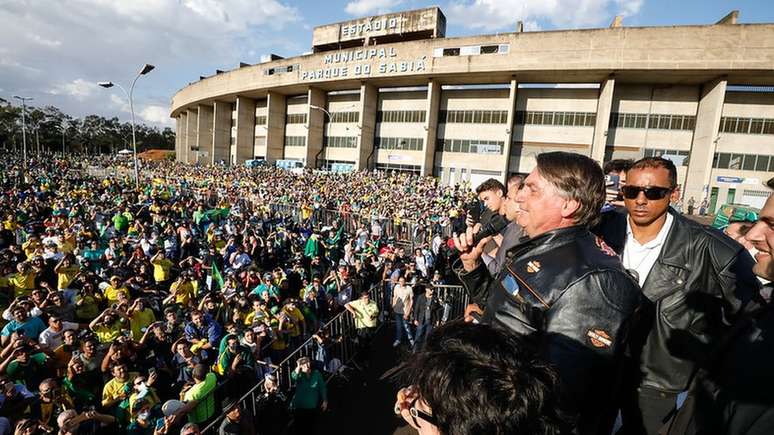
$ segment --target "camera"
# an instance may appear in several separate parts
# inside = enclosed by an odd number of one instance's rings
[[[474,200],[464,206],[464,209],[466,213],[474,223],[478,223],[484,210],[484,204],[479,200]]]

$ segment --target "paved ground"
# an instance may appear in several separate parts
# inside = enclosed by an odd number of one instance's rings
[[[321,419],[317,434],[353,434],[386,435],[396,434],[407,435],[416,433],[392,412],[398,386],[389,380],[379,380],[383,373],[396,365],[408,352],[407,346],[396,349],[392,347],[393,328],[387,325],[375,335],[369,367],[361,371],[353,370],[347,371],[347,380],[339,378],[331,380],[329,387],[330,409]]]

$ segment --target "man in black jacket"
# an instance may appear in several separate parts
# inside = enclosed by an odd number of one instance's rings
[[[413,312],[414,324],[416,328],[414,338],[414,351],[420,349],[424,342],[426,337],[430,335],[435,325],[439,320],[442,308],[435,293],[435,289],[429,282],[425,284],[425,292],[416,297],[413,307]]]
[[[577,432],[583,434],[610,434],[615,408],[614,397],[619,382],[623,345],[627,332],[629,320],[641,300],[637,283],[623,268],[615,253],[587,230],[597,222],[604,200],[604,177],[598,164],[586,156],[561,151],[537,155],[537,168],[525,179],[525,186],[516,196],[521,210],[517,220],[529,237],[508,252],[504,269],[493,278],[479,258],[487,238],[473,247],[473,228],[454,240],[460,252],[461,267],[457,271],[473,302],[485,308],[483,320],[526,337],[546,360],[557,367],[561,381],[563,406],[567,413],[577,417]]]
[[[626,396],[621,403],[625,434],[655,434],[675,407],[678,395],[687,390],[694,371],[707,363],[713,348],[757,293],[760,286],[752,273],[752,259],[742,246],[721,233],[687,219],[669,207],[670,202],[679,199],[676,168],[671,161],[656,157],[640,159],[627,172],[627,185],[622,188],[626,211],[604,213],[598,232],[613,249],[620,254],[624,266],[635,273],[646,299],[631,334],[628,370],[625,381]]]

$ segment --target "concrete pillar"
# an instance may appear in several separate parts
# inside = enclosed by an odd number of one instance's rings
[[[175,160],[179,162],[181,159],[181,146],[180,146],[182,138],[182,134],[181,132],[182,128],[182,124],[181,115],[175,116],[175,127],[176,125],[175,134]]]
[[[196,151],[197,143],[197,127],[198,115],[197,110],[191,109],[187,110],[186,143],[186,163],[192,163],[196,162],[197,150]]]
[[[696,200],[697,204],[704,198],[709,198],[709,190],[713,159],[716,148],[722,110],[728,81],[724,78],[714,80],[703,85],[697,111],[695,128],[690,153],[690,158],[685,185],[683,189],[683,197],[686,201],[692,197]]]
[[[247,160],[252,159],[254,150],[255,126],[255,100],[238,95],[236,105],[236,159],[235,164],[240,164]]]
[[[232,103],[222,102],[215,101],[213,105],[212,149],[211,158],[211,163],[215,164],[222,160],[229,164],[230,160],[230,149],[231,123]]]
[[[186,111],[182,111],[179,116],[180,132],[180,143],[179,148],[178,161],[183,162],[187,162],[188,151],[187,144],[187,123],[188,115]]]
[[[601,165],[604,163],[605,149],[607,142],[607,137],[613,100],[615,81],[614,77],[611,76],[600,84],[600,88],[596,115],[596,119],[590,157],[595,160]]]
[[[284,155],[284,141],[286,118],[286,96],[269,90],[267,100],[267,117],[266,152],[266,159],[269,163],[273,163],[277,160],[282,159]]]
[[[212,133],[213,127],[213,106],[205,105],[200,104],[198,108],[197,129],[197,146],[199,150],[197,161],[203,164],[211,164],[213,151],[213,137]]]
[[[359,113],[360,125],[360,132],[357,151],[357,159],[354,166],[358,170],[365,170],[369,169],[369,164],[375,164],[374,147],[374,139],[378,98],[378,88],[370,84],[362,83],[360,93],[360,109]],[[371,156],[371,161],[368,160]]]
[[[510,161],[510,151],[512,144],[513,133],[515,121],[516,106],[518,87],[518,82],[514,76],[510,81],[509,98],[507,120],[505,131],[503,137],[504,137],[503,156],[501,168],[502,172],[502,183],[506,183],[509,175]]]
[[[311,167],[316,169],[320,163],[321,155],[318,159],[318,154],[320,154],[322,149],[324,124],[326,115],[322,110],[314,109],[308,107],[307,117],[308,123],[306,142],[306,166]],[[308,91],[308,105],[325,108],[326,102],[326,92],[318,88],[310,88]]]
[[[428,83],[427,93],[425,130],[424,141],[424,157],[421,169],[421,175],[432,175],[436,148],[439,107],[440,107],[441,85],[437,80],[431,79]]]

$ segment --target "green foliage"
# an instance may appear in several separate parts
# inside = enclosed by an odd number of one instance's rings
[[[121,122],[117,117],[107,118],[97,115],[89,115],[82,118],[74,118],[53,106],[39,107],[27,106],[26,116],[27,140],[28,151],[38,149],[42,151],[61,152],[64,140],[65,149],[69,152],[114,153],[125,148],[131,149],[132,141],[131,123]],[[10,101],[0,98],[0,147],[20,149],[22,142],[22,107],[12,105]],[[160,129],[139,123],[136,126],[136,137],[138,153],[148,149],[174,149],[175,133],[171,128]]]

